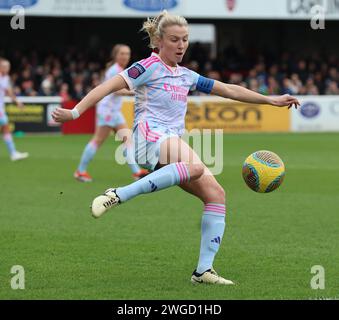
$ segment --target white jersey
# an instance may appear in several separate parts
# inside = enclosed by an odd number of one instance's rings
[[[9,76],[7,75],[3,76],[0,76],[0,111],[3,110],[4,110],[4,98],[6,94],[6,90],[10,88],[10,83]]]
[[[97,112],[102,115],[109,114],[119,111],[120,111],[122,104],[122,96],[116,95],[115,96],[113,93],[106,96],[100,101],[98,102],[97,107]],[[110,67],[105,73],[104,81],[105,81],[111,78],[122,71],[123,70],[120,66],[120,65],[116,63]]]
[[[187,96],[189,91],[195,90],[200,76],[199,74],[184,67],[179,66],[173,67],[167,66],[155,52],[150,57],[134,64],[129,68],[119,73],[124,78],[130,89],[135,89],[135,116],[134,125],[140,122],[151,122],[159,124],[166,127],[180,136],[183,132],[185,127],[185,117],[187,109]]]

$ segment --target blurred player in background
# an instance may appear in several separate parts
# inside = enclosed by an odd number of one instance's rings
[[[94,136],[86,146],[84,150],[78,167],[74,174],[74,177],[81,182],[91,182],[92,178],[87,171],[87,167],[88,165],[95,155],[98,149],[109,136],[112,131],[113,130],[125,144],[126,148],[124,153],[128,164],[132,172],[132,176],[136,180],[148,174],[148,171],[139,167],[136,163],[134,157],[134,153],[131,148],[130,139],[121,133],[125,134],[130,131],[122,129],[128,129],[128,127],[121,111],[122,103],[122,96],[127,95],[134,95],[134,92],[127,89],[122,89],[104,97],[97,105],[96,110],[96,116],[97,120],[96,129]],[[129,46],[122,44],[118,44],[113,47],[111,56],[112,60],[107,65],[104,80],[110,79],[125,69],[129,62],[131,54]]]
[[[7,94],[12,100],[19,108],[23,108],[23,104],[19,101],[17,99],[13,91],[11,86],[9,74],[10,70],[10,62],[5,59],[0,57],[0,128],[3,135],[3,139],[10,155],[11,160],[14,161],[21,160],[26,158],[30,155],[26,152],[21,152],[17,151],[13,139],[8,122],[8,118],[5,111],[5,107],[4,98]]]
[[[124,88],[135,89],[136,94],[135,105],[135,119],[133,137],[137,162],[153,171],[149,175],[127,186],[109,189],[102,195],[95,198],[92,204],[92,213],[94,217],[99,217],[111,208],[125,202],[138,195],[161,190],[178,184],[182,189],[199,198],[204,206],[202,219],[200,253],[198,264],[191,277],[193,283],[199,283],[229,285],[234,283],[218,275],[213,268],[214,258],[219,249],[224,234],[226,206],[224,189],[217,181],[210,171],[202,162],[193,149],[180,138],[184,130],[187,105],[187,95],[190,90],[196,90],[209,94],[214,94],[222,97],[249,103],[267,104],[280,107],[298,105],[298,100],[288,95],[273,97],[265,96],[236,85],[227,84],[201,76],[195,72],[178,65],[182,60],[188,46],[188,25],[186,19],[180,16],[174,16],[164,11],[157,18],[149,19],[144,23],[143,30],[147,32],[150,38],[150,47],[155,50],[149,58],[140,61],[94,89],[72,110],[56,109],[53,114],[54,120],[60,122],[71,120],[76,118],[92,105],[111,92],[115,92]],[[147,159],[144,163],[138,159]]]

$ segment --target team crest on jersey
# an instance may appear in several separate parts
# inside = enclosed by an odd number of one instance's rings
[[[137,63],[135,65],[128,69],[128,76],[133,79],[137,79],[140,75],[146,71],[146,70],[141,64]]]

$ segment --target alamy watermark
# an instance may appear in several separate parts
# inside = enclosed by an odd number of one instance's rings
[[[312,14],[312,19],[311,17],[310,25],[313,30],[317,30],[321,29],[321,30],[325,29],[325,10],[324,6],[320,5],[314,5],[311,9],[310,13]]]
[[[13,30],[24,30],[25,28],[25,8],[19,5],[16,5],[11,8],[10,13],[14,16],[11,18],[10,25]]]
[[[11,267],[10,272],[13,275],[10,281],[10,285],[13,290],[19,290],[17,289],[24,290],[25,288],[25,271],[23,266],[19,265],[15,265]]]
[[[11,289],[16,290],[24,290],[25,288],[25,271],[23,266],[19,265],[13,265],[10,270],[11,277],[9,283]]]
[[[115,139],[125,141],[116,150],[115,155],[115,159],[117,163],[122,165],[127,163],[132,164],[137,164],[147,168],[157,159],[160,165],[165,165],[169,163],[180,161],[188,162],[192,164],[201,164],[202,161],[209,170],[205,174],[217,175],[222,173],[223,169],[223,129],[217,129],[213,130],[209,129],[198,130],[200,129],[193,129],[184,133],[180,139],[174,137],[171,140],[171,136],[163,142],[161,140],[161,133],[146,133],[141,130],[135,130],[132,142],[132,131],[129,129],[120,129],[115,136]],[[128,149],[133,155],[133,161],[131,161],[131,157],[127,155]],[[159,138],[161,142],[161,147],[155,145]],[[189,143],[193,148],[187,147]]]
[[[314,290],[318,290],[319,289],[324,290],[325,288],[325,270],[323,266],[319,265],[313,265],[311,269],[311,274],[315,274],[311,279],[310,283],[310,287]]]

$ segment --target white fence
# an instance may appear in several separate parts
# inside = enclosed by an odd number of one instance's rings
[[[108,17],[145,17],[157,14],[160,10],[165,9],[175,14],[183,15],[189,18],[197,18],[240,19],[291,19],[310,20],[316,13],[316,8],[320,9],[326,16],[326,20],[339,20],[339,4],[337,0],[229,0],[214,0],[210,1],[200,0],[101,0],[99,1],[87,0],[0,0],[0,15],[13,15],[10,9],[16,4],[25,7],[25,15],[38,16]]]

